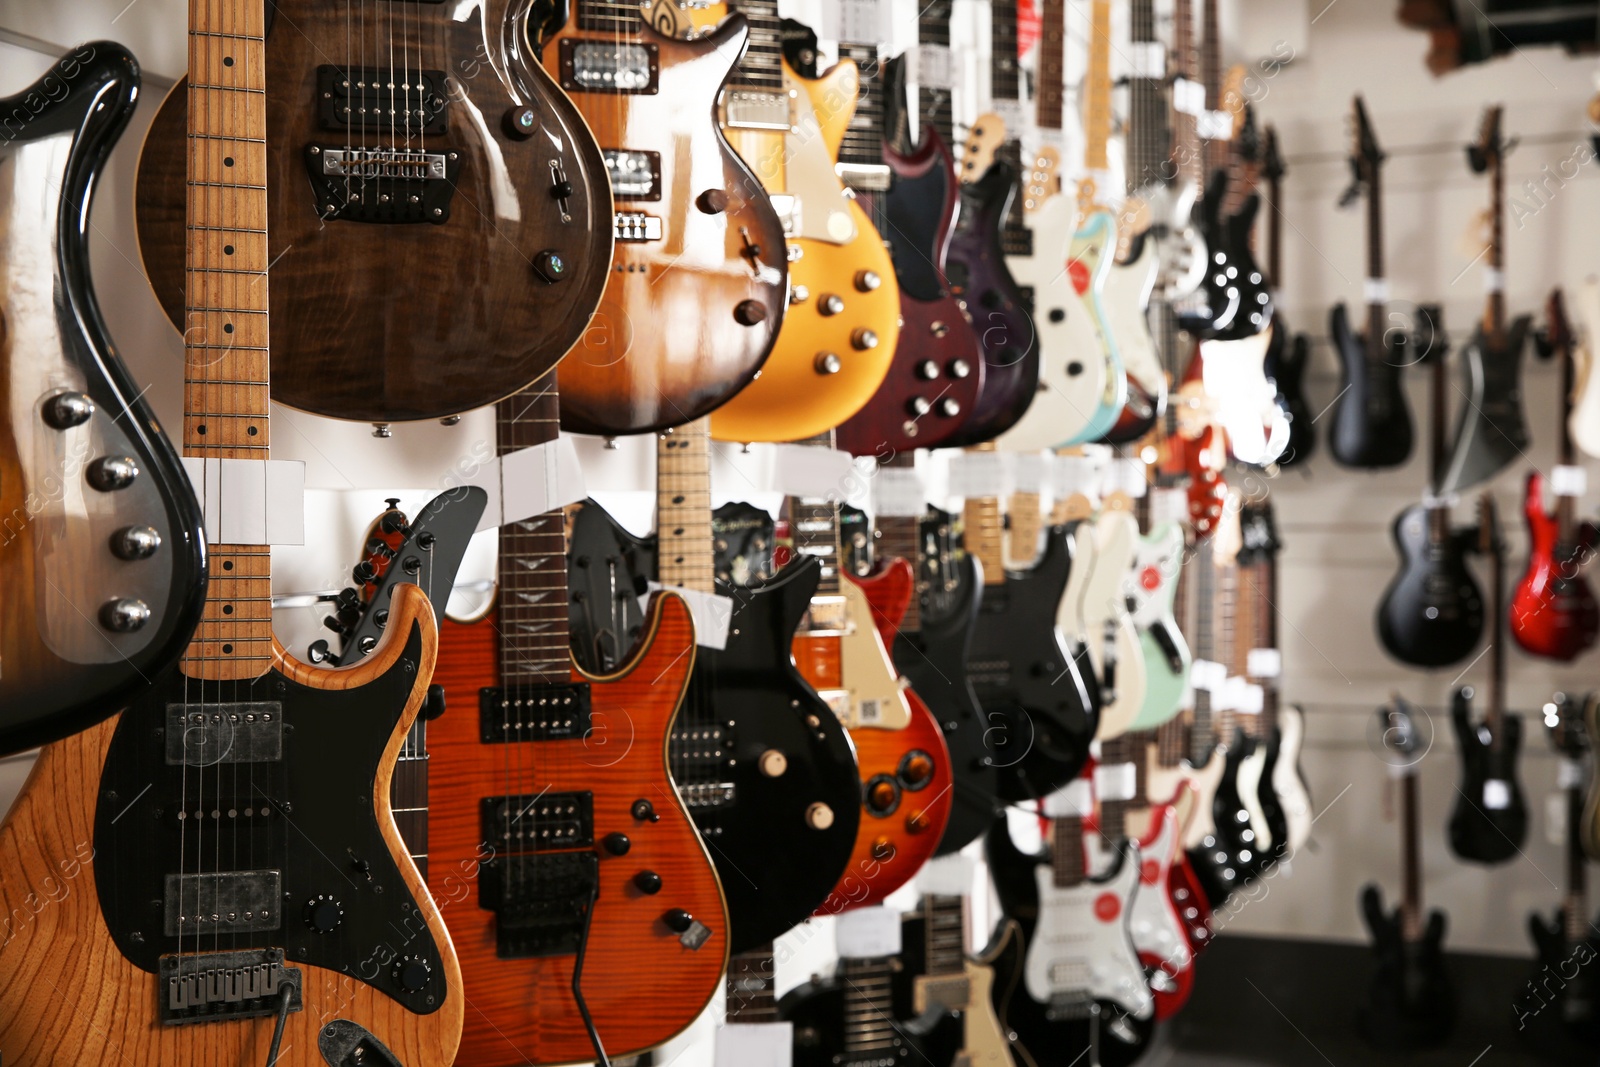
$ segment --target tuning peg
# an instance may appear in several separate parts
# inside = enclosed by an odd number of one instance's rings
[[[329,615],[325,617],[322,624],[328,629],[343,636],[348,631],[344,624],[343,625],[337,617]]]
[[[352,569],[352,576],[355,582],[363,585],[372,582],[377,576],[377,570],[370,561],[363,560]]]
[[[327,639],[318,639],[309,646],[307,652],[308,660],[316,666],[324,663],[338,664],[338,657],[333,654]]]
[[[387,534],[399,534],[403,537],[409,536],[410,530],[405,515],[397,510],[391,509],[381,517],[379,525],[381,530]]]

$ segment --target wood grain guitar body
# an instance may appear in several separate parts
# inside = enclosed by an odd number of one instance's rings
[[[421,589],[406,584],[395,593],[387,635],[367,659],[339,670],[305,666],[274,645],[275,668],[255,680],[219,683],[260,714],[280,707],[283,760],[248,763],[252,775],[219,757],[219,734],[228,730],[233,743],[271,741],[265,724],[169,724],[170,707],[219,687],[171,673],[118,719],[46,747],[0,831],[0,905],[6,917],[0,948],[0,1043],[7,1064],[34,1067],[267,1063],[281,991],[293,996],[277,1063],[283,1067],[328,1067],[329,1063],[446,1064],[455,1056],[466,1005],[451,939],[399,834],[390,809],[390,775],[428,688],[437,642],[432,613]],[[228,871],[275,854],[288,909],[274,918],[263,910],[254,925],[239,915],[202,916],[213,928],[194,937],[203,953],[166,931],[193,926],[182,914],[185,892],[164,901],[162,859],[176,840],[191,864],[215,843],[218,856],[207,865],[222,886]],[[209,972],[246,990],[240,999],[206,1002],[201,975]],[[182,1025],[165,1025],[163,1015],[199,1014]],[[326,931],[313,924],[313,915],[338,917]],[[235,956],[258,958],[254,967],[228,963]],[[259,812],[238,810],[266,795]],[[208,812],[198,804],[239,804]],[[181,798],[168,788],[181,779]]]

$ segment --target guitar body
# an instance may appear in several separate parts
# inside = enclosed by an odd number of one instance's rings
[[[799,674],[789,653],[794,635],[817,587],[821,564],[802,554],[770,580],[739,588],[719,581],[717,591],[734,605],[725,649],[696,647],[692,676],[673,734],[673,778],[717,867],[728,909],[730,953],[754,949],[803,921],[825,900],[845,870],[856,841],[862,803],[853,742],[836,716]],[[569,584],[575,594],[571,618],[575,658],[591,672],[607,669],[631,654],[644,622],[638,595],[645,580],[657,573],[655,538],[639,539],[622,529],[599,505],[588,502],[579,510],[571,528]],[[708,755],[692,736],[697,729],[721,730],[721,755]],[[627,612],[621,621],[591,614],[591,605],[609,602]],[[824,826],[810,815],[822,804],[831,817]],[[782,773],[772,774],[769,752],[782,755]],[[743,870],[774,872],[757,882],[739,873]]]
[[[1125,592],[1135,605],[1132,614],[1141,645],[1145,688],[1143,703],[1129,729],[1152,730],[1176,717],[1183,703],[1193,658],[1174,616],[1176,589],[1185,544],[1182,530],[1176,523],[1162,523],[1140,538],[1131,572],[1125,581]]]
[[[1366,469],[1379,469],[1403,465],[1412,453],[1413,425],[1403,388],[1403,369],[1409,360],[1401,346],[1390,346],[1384,359],[1369,358],[1365,337],[1352,329],[1344,303],[1331,309],[1329,321],[1330,336],[1341,367],[1341,392],[1334,402],[1327,446],[1336,461],[1345,466]]]
[[[442,1063],[454,1057],[466,1007],[451,940],[396,827],[390,808],[389,775],[427,691],[436,647],[435,625],[424,593],[404,585],[394,593],[387,635],[364,661],[335,671],[304,665],[274,645],[276,668],[251,681],[199,683],[172,669],[118,718],[45,748],[0,831],[0,900],[8,920],[0,956],[0,1036],[8,1063],[35,1065],[257,1063],[266,1061],[282,988],[295,985],[278,1064],[327,1067],[319,1042],[361,1042],[374,1062]],[[293,900],[291,915],[229,917],[203,932],[185,912],[205,885],[226,886],[236,902]],[[278,723],[187,725],[186,702],[204,699],[216,710],[219,692],[259,714],[279,714]],[[337,938],[315,931],[299,902],[331,899],[339,916]],[[195,974],[214,970],[240,990],[237,998],[209,1001]],[[102,993],[88,1002],[61,995],[87,976]],[[198,1017],[181,1026],[164,1024],[167,1012]],[[208,818],[182,819],[191,803]]]
[[[1282,316],[1275,316],[1272,323],[1272,338],[1266,359],[1266,372],[1277,390],[1277,403],[1289,422],[1289,438],[1287,447],[1277,461],[1280,466],[1287,467],[1303,461],[1314,454],[1317,440],[1314,423],[1315,416],[1304,394],[1304,374],[1310,358],[1310,338],[1301,332],[1292,335]]]
[[[1429,913],[1420,941],[1413,943],[1404,939],[1398,909],[1392,916],[1384,913],[1380,890],[1371,884],[1364,889],[1361,900],[1363,915],[1371,934],[1378,965],[1358,1021],[1361,1032],[1370,1043],[1385,1050],[1409,1051],[1438,1046],[1448,1039],[1455,1019],[1455,998],[1443,957],[1442,943],[1446,927],[1445,914],[1436,910]]]
[[[1485,618],[1482,592],[1466,564],[1461,544],[1455,535],[1435,545],[1429,538],[1429,509],[1420,503],[1403,511],[1393,525],[1393,538],[1402,559],[1401,569],[1386,590],[1377,611],[1378,636],[1386,651],[1398,661],[1420,667],[1439,667],[1457,663],[1471,654],[1483,632]]]
[[[1206,339],[1237,340],[1263,332],[1270,324],[1272,316],[1271,291],[1251,252],[1253,231],[1260,200],[1255,193],[1245,197],[1237,213],[1224,214],[1222,204],[1228,183],[1227,169],[1219,169],[1211,175],[1201,206],[1201,231],[1209,257],[1199,291],[1204,294],[1204,302],[1195,304],[1198,310],[1179,313],[1179,324],[1193,335]]]
[[[494,714],[503,646],[497,612],[474,624],[445,623],[436,677],[455,711],[430,724],[430,890],[446,904],[445,915],[461,959],[462,994],[473,1006],[456,1063],[464,1067],[579,1063],[594,1055],[572,992],[576,946],[593,891],[581,988],[607,1054],[624,1055],[658,1045],[687,1027],[716,992],[726,964],[729,926],[715,869],[668,772],[669,737],[696,658],[692,620],[683,599],[665,594],[652,599],[638,651],[611,675],[592,676],[573,668],[571,682],[589,687],[592,726],[579,736],[485,743],[485,729],[501,737],[510,711]],[[515,834],[549,840],[551,812],[577,843],[528,851],[506,838],[509,805],[520,805]],[[670,909],[681,909],[707,928],[703,942],[693,946],[663,918]],[[646,871],[659,875],[660,892],[647,893],[634,881]],[[605,843],[609,834],[625,834],[629,844],[619,852]],[[652,815],[636,819],[632,806],[649,800]],[[579,808],[576,816],[555,807],[564,801]]]
[[[975,407],[987,369],[979,341],[960,302],[951,292],[942,270],[959,203],[955,166],[948,147],[931,127],[924,130],[919,149],[906,156],[885,142],[882,155],[894,176],[889,190],[879,196],[899,288],[901,324],[899,339],[888,375],[863,408],[837,427],[837,446],[858,455],[882,455],[892,451],[941,446],[958,433]]]
[[[700,39],[682,40],[661,34],[642,18],[633,32],[652,53],[657,79],[651,92],[586,92],[571,80],[565,85],[603,150],[645,153],[646,169],[625,171],[627,182],[613,185],[616,215],[640,225],[659,224],[660,237],[643,239],[634,226],[619,225],[609,275],[595,318],[562,366],[562,425],[571,432],[608,435],[650,432],[700,418],[746,385],[759,371],[778,333],[787,304],[788,283],[781,221],[747,164],[731,149],[716,120],[716,100],[750,36],[744,18],[736,15]],[[592,16],[580,2],[563,27],[543,42],[543,66],[564,71],[562,58],[589,43],[624,48],[609,16]],[[747,254],[747,241],[772,252],[760,257]]]
[[[1211,830],[1201,838],[1199,847],[1190,850],[1190,858],[1213,910],[1220,908],[1239,888],[1258,877],[1262,869],[1261,848],[1247,793],[1259,778],[1261,756],[1256,740],[1238,731],[1222,755],[1222,771],[1211,799]]]
[[[421,67],[428,89],[426,125],[411,138],[388,117],[346,124],[341,107],[394,107],[387,89],[339,90],[334,64],[352,54],[347,10],[315,0],[276,0],[266,47],[266,109],[258,118],[268,142],[268,214],[270,259],[284,268],[270,273],[272,398],[313,414],[358,421],[403,421],[451,416],[513,394],[549,371],[584,334],[611,273],[613,210],[606,167],[586,121],[547,70],[524,51],[524,34],[501,29],[515,14],[506,0],[420,6],[407,24],[405,64]],[[150,283],[172,322],[183,330],[188,86],[182,81],[169,93],[152,125],[140,158],[137,199],[140,246]],[[334,154],[353,144],[357,153],[406,153],[420,143],[444,176],[410,180],[398,207],[373,178],[344,179]],[[380,78],[395,65],[369,44],[355,68]],[[508,131],[516,108],[531,109],[539,132],[529,139]],[[241,336],[234,342],[269,346],[269,338]],[[538,39],[547,27],[536,18],[528,33]]]
[[[1109,433],[1128,404],[1129,381],[1106,295],[1115,264],[1117,237],[1115,216],[1107,211],[1097,211],[1082,220],[1069,245],[1065,271],[1079,297],[1094,339],[1092,347],[1078,350],[1079,357],[1098,366],[1091,373],[1098,379],[1103,366],[1103,388],[1089,425],[1065,443],[1071,445],[1099,441]],[[1137,299],[1137,294],[1124,290],[1123,301]],[[1066,374],[1074,377],[1070,363]]]
[[[179,656],[199,620],[205,585],[204,537],[192,489],[168,440],[117,355],[100,314],[89,272],[89,205],[99,172],[134,110],[140,75],[136,62],[121,46],[102,41],[84,45],[58,62],[36,85],[0,102],[4,114],[18,116],[0,150],[0,350],[0,589],[5,590],[0,629],[0,754],[67,736],[115,712]],[[122,559],[112,548],[128,526],[149,526],[160,537],[159,549],[149,558]],[[107,627],[101,611],[122,599],[144,602],[149,622],[126,632]],[[136,473],[124,487],[95,487],[107,459],[130,460]],[[62,396],[87,399],[89,412],[82,423],[63,422],[53,411]]]
[[[1462,353],[1465,401],[1461,407],[1446,468],[1438,491],[1442,494],[1455,493],[1489,480],[1506,467],[1525,456],[1530,440],[1523,411],[1520,391],[1522,355],[1531,320],[1527,315],[1514,320],[1502,336],[1487,336],[1480,325]]]
[[[1176,301],[1196,291],[1202,282],[1209,260],[1204,240],[1193,223],[1199,190],[1194,183],[1182,179],[1145,186],[1135,194],[1150,219],[1150,226],[1134,238],[1132,259],[1138,259],[1141,246],[1153,246],[1158,267],[1155,291],[1163,301]]]
[[[960,1020],[962,1035],[957,1057],[947,1061],[954,1067],[1034,1067],[1030,1058],[1012,1044],[994,1005],[997,982],[1021,981],[1021,975],[997,976],[986,960],[995,953],[994,945],[979,959],[966,958],[961,974],[927,974],[925,929],[927,920],[916,910],[903,915],[901,939],[905,981],[896,982],[896,1015],[900,1018],[923,1018],[942,1008]],[[1014,936],[1014,924],[1002,927],[1002,937]]]
[[[1575,446],[1588,456],[1600,456],[1600,374],[1596,373],[1596,353],[1600,348],[1600,280],[1590,278],[1577,287],[1574,308],[1582,333],[1582,342],[1571,350],[1576,370],[1572,408],[1568,426]]]
[[[1265,364],[1271,342],[1270,329],[1235,339],[1206,339],[1199,343],[1200,376],[1206,396],[1216,404],[1220,423],[1225,432],[1229,453],[1241,463],[1263,468],[1274,461],[1287,446],[1289,431],[1287,417],[1279,406],[1275,388],[1266,375]]]
[[[1149,307],[1159,268],[1158,251],[1149,244],[1139,244],[1136,255],[1125,262],[1115,262],[1107,278],[1103,301],[1111,333],[1126,376],[1128,399],[1105,439],[1113,443],[1129,443],[1143,438],[1154,428],[1165,408],[1167,392],[1167,379],[1149,323]]]
[[[1091,522],[1080,523],[1074,535],[1079,540],[1094,539],[1094,562],[1083,588],[1081,607],[1084,639],[1096,676],[1100,679],[1102,698],[1097,737],[1103,741],[1129,730],[1143,707],[1145,696],[1145,668],[1139,630],[1126,606],[1125,582],[1132,569],[1139,539],[1138,521],[1128,511],[1106,510]]]
[[[1157,1021],[1174,1016],[1187,1002],[1194,985],[1193,948],[1170,891],[1174,855],[1179,855],[1179,817],[1172,805],[1162,804],[1153,807],[1149,830],[1139,839],[1140,885],[1129,914],[1129,933],[1148,978]]]
[[[1044,554],[1029,571],[1008,571],[1003,585],[986,585],[967,665],[974,689],[989,721],[987,741],[996,754],[1003,799],[1018,800],[1044,796],[1075,778],[1088,758],[1088,748],[1098,726],[1098,683],[1085,651],[1074,658],[1056,626],[1056,615],[1074,565],[1073,540],[1064,527],[1053,527],[1046,533]]]
[[[1461,859],[1484,864],[1499,864],[1518,856],[1527,836],[1529,815],[1516,770],[1522,735],[1520,716],[1508,713],[1501,719],[1499,743],[1492,745],[1487,727],[1471,722],[1472,689],[1464,686],[1453,695],[1452,722],[1462,762],[1462,779],[1448,826],[1448,836],[1452,851]]]
[[[846,1049],[846,1033],[848,1024],[845,981],[838,978],[816,978],[787,992],[778,1004],[779,1015],[794,1027],[793,1067],[957,1067],[957,1057],[963,1049],[963,1025],[960,1016],[936,1009],[923,1018],[906,1021],[890,1019],[891,1029],[881,1042],[862,1050]]]
[[[1542,474],[1535,470],[1528,475],[1524,507],[1530,546],[1528,567],[1513,592],[1509,622],[1511,634],[1526,652],[1567,663],[1593,646],[1600,633],[1600,608],[1581,566],[1593,553],[1596,542],[1595,528],[1586,521],[1579,526],[1574,544],[1561,545],[1559,524],[1544,508]]]
[[[1025,296],[1010,272],[1003,249],[1002,235],[1010,206],[1018,191],[1018,172],[1006,162],[997,159],[977,181],[960,185],[961,207],[947,253],[945,269],[953,292],[960,296],[979,340],[985,365],[980,394],[965,423],[947,444],[966,446],[991,440],[1010,429],[1021,419],[1036,396],[1039,371],[1040,348]]]
[[[1548,923],[1539,913],[1530,913],[1528,927],[1535,949],[1534,966],[1524,995],[1513,1004],[1518,1036],[1530,1050],[1559,1063],[1584,1063],[1593,1058],[1594,1044],[1600,1037],[1600,989],[1596,988],[1596,969],[1592,965],[1600,951],[1600,942],[1589,923],[1584,925],[1590,935],[1576,942],[1567,937],[1563,912],[1558,908]]]
[[[791,302],[781,331],[761,374],[712,414],[712,437],[727,441],[795,441],[832,429],[867,404],[889,373],[897,347],[901,307],[892,258],[865,211],[847,192],[833,168],[860,87],[856,64],[846,59],[819,79],[804,79],[785,64],[784,75],[791,125],[788,133],[735,127],[724,110],[724,130],[731,145],[751,166],[769,194],[793,197],[800,219],[787,240]],[[838,297],[842,307],[834,314],[829,297]]]
[[[1186,852],[1175,857],[1169,875],[1167,887],[1170,898],[1182,924],[1191,952],[1199,953],[1211,942],[1214,932],[1212,925],[1212,910],[1199,877]],[[1160,991],[1157,992],[1159,1006]]]
[[[1579,830],[1579,837],[1583,850],[1592,859],[1600,854],[1600,780],[1591,775],[1585,795]],[[1584,724],[1590,738],[1600,737],[1600,694],[1591,694],[1585,697],[1583,704]]]
[[[1277,728],[1272,732],[1268,743],[1265,773],[1270,795],[1274,801],[1267,811],[1268,821],[1279,855],[1292,855],[1304,847],[1309,839],[1314,818],[1309,790],[1300,767],[1300,756],[1304,746],[1304,713],[1298,706],[1279,707]]]
[[[1270,738],[1255,738],[1252,752],[1239,764],[1237,782],[1239,795],[1249,816],[1249,825],[1255,846],[1252,857],[1258,871],[1264,873],[1276,859],[1282,836],[1279,831],[1283,830],[1281,812],[1271,787]]]

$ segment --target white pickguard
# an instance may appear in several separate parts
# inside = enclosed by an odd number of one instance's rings
[[[1574,357],[1577,362],[1573,406],[1569,424],[1574,444],[1589,456],[1600,457],[1600,374],[1596,373],[1596,352],[1600,350],[1600,279],[1589,277],[1576,291],[1575,307],[1580,343],[1574,348]]]
[[[1160,523],[1139,541],[1132,569],[1125,582],[1125,592],[1134,602],[1133,620],[1140,633],[1144,648],[1145,700],[1134,722],[1134,729],[1151,729],[1169,721],[1181,708],[1187,687],[1192,656],[1173,615],[1177,579],[1185,544],[1182,530],[1176,523]],[[1180,667],[1174,670],[1165,654],[1149,632],[1159,625],[1177,647]]]
[[[1239,795],[1250,818],[1250,828],[1254,835],[1254,849],[1263,853],[1273,848],[1272,834],[1267,824],[1261,801],[1261,789],[1272,789],[1272,782],[1263,780],[1266,757],[1266,744],[1258,742],[1249,756],[1241,761],[1238,767],[1236,782]]]
[[[1278,719],[1280,746],[1272,777],[1272,785],[1284,812],[1287,830],[1287,844],[1292,854],[1304,847],[1310,836],[1314,816],[1310,800],[1299,772],[1299,761],[1304,739],[1304,717],[1300,708],[1291,705],[1279,708]]]
[[[1263,466],[1277,459],[1288,445],[1289,427],[1286,416],[1276,402],[1276,390],[1264,374],[1264,363],[1272,335],[1270,326],[1258,334],[1236,341],[1206,340],[1201,345],[1204,390],[1217,406],[1218,417],[1227,434],[1230,451],[1242,463]]]
[[[1123,369],[1130,380],[1136,383],[1150,396],[1157,396],[1165,387],[1165,375],[1155,340],[1150,329],[1148,313],[1151,296],[1156,282],[1158,265],[1155,251],[1147,242],[1136,261],[1114,264],[1107,279],[1104,292],[1104,304]]]
[[[1055,886],[1053,867],[1043,863],[1035,871],[1039,886],[1039,919],[1025,962],[1024,985],[1035,1002],[1048,1005],[1056,996],[1089,997],[1111,1001],[1136,1018],[1145,1019],[1153,1014],[1153,1001],[1130,935],[1131,913],[1139,890],[1140,864],[1138,846],[1128,843],[1118,868],[1102,880],[1091,878],[1071,888]]]
[[[1125,604],[1124,583],[1131,569],[1139,541],[1138,522],[1129,512],[1114,509],[1103,511],[1091,526],[1086,523],[1079,527],[1095,545],[1095,564],[1084,587],[1080,609],[1083,628],[1095,671],[1103,678],[1108,631],[1113,637],[1116,660],[1113,699],[1102,703],[1097,738],[1106,740],[1127,731],[1142,708],[1145,694],[1144,655],[1137,628]]]
[[[1206,764],[1198,769],[1183,765],[1181,777],[1192,783],[1195,793],[1195,808],[1184,838],[1185,849],[1197,848],[1207,837],[1214,836],[1216,830],[1213,814],[1213,803],[1225,769],[1225,754],[1219,749],[1213,751]],[[1159,784],[1153,779],[1149,782],[1150,795],[1155,796],[1170,795],[1164,790],[1167,785],[1164,769],[1163,779]]]
[[[1071,649],[1088,640],[1084,610],[1084,597],[1096,568],[1096,555],[1097,547],[1092,520],[1084,519],[1072,528],[1074,553],[1067,583],[1058,607],[1057,628]]]
[[[1155,809],[1156,822],[1139,842],[1142,861],[1140,890],[1133,904],[1130,922],[1130,934],[1136,951],[1158,957],[1173,974],[1189,967],[1193,957],[1183,925],[1173,905],[1167,888],[1168,878],[1178,841],[1179,821],[1177,812],[1170,806],[1162,805]]]
[[[813,600],[812,621],[814,626],[834,628],[839,635],[841,690],[818,690],[847,729],[863,728],[904,729],[911,724],[911,709],[893,662],[872,620],[871,607],[864,591],[849,580],[841,580],[841,599],[819,597]]]

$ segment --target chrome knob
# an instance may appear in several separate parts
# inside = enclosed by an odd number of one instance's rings
[[[104,456],[93,461],[88,467],[86,473],[90,485],[99,491],[108,492],[126,488],[136,479],[140,472],[135,459],[127,456]]]
[[[949,397],[941,399],[937,406],[938,412],[941,416],[949,417],[954,416],[960,413],[961,409],[959,402],[955,398]]]
[[[937,363],[932,360],[924,360],[917,365],[916,372],[917,376],[923,380],[932,380],[938,376],[939,370]]]
[[[86,395],[79,392],[67,391],[56,394],[44,401],[42,409],[42,417],[49,426],[58,430],[64,430],[83,424],[92,416],[95,410],[94,402]]]
[[[920,416],[926,414],[931,408],[931,402],[924,397],[917,396],[910,399],[907,403],[907,410],[914,416]]]
[[[950,362],[948,366],[948,372],[950,376],[955,379],[963,379],[969,376],[971,371],[971,367],[967,360],[961,359],[955,359]]]
[[[110,600],[101,607],[99,614],[101,624],[107,629],[117,633],[133,633],[147,624],[151,616],[151,609],[142,599],[128,597]]]
[[[792,305],[797,305],[803,303],[808,300],[810,295],[808,287],[801,285],[796,285],[791,288],[788,302]]]
[[[146,559],[154,555],[160,547],[162,542],[161,536],[155,528],[145,525],[131,525],[118,530],[111,536],[110,543],[111,551],[120,559],[129,561]]]

